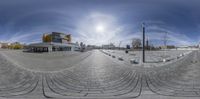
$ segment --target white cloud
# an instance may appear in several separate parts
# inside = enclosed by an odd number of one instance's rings
[[[94,44],[98,45],[110,43],[112,39],[120,35],[120,32],[122,32],[123,26],[119,26],[117,23],[117,20],[113,16],[100,13],[91,13],[93,14],[89,15],[82,20],[78,25],[78,31],[77,29],[80,38],[79,39],[84,41],[85,43],[90,44]],[[99,24],[103,25],[104,31],[96,31],[96,26],[100,25]]]
[[[31,40],[33,43],[32,39],[34,39],[34,43],[35,42],[39,39],[35,40],[36,39],[32,38],[34,36],[39,34],[43,34],[41,33],[25,33],[27,34],[19,33],[15,33],[13,36],[12,34],[10,38],[9,36],[9,39],[3,41],[8,42],[19,42],[26,43],[28,40],[30,44]],[[41,39],[41,38],[40,37],[40,39]]]
[[[161,42],[164,38],[165,33],[167,33],[167,40],[171,42],[173,42],[173,44],[178,45],[192,45],[196,43],[190,38],[184,34],[182,33],[175,32],[165,28],[154,25],[150,26],[147,27],[147,29],[151,32],[147,34],[149,35],[147,36],[151,39],[156,40],[161,40]]]

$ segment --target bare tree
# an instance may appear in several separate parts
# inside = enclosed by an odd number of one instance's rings
[[[141,47],[142,43],[141,44],[141,39],[137,38],[133,38],[132,41],[132,47],[135,49],[137,49]]]

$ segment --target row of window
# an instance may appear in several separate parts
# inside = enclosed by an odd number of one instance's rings
[[[35,47],[31,49],[31,51],[36,52],[48,52],[48,50],[49,52],[48,47]]]
[[[32,52],[48,52],[51,50],[47,47],[31,47],[33,48],[28,48],[27,51]],[[70,51],[73,49],[70,47],[54,47],[53,46],[52,51]]]
[[[53,46],[52,51],[71,51],[71,47],[54,47]]]

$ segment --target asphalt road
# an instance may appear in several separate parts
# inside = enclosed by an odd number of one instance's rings
[[[124,54],[108,52],[106,51],[94,50],[82,53],[75,52],[69,53],[47,53],[39,54],[27,53],[23,53],[19,51],[0,51],[0,97],[5,99],[9,98],[14,99],[38,99],[53,98],[57,99],[80,98],[92,99],[97,98],[101,99],[104,98],[115,98],[123,99],[127,98],[150,99],[186,99],[190,98],[195,99],[199,99],[200,95],[200,51],[195,51],[190,53],[168,63],[156,66],[152,66],[146,67],[148,64],[138,64],[136,65],[130,64],[129,59],[120,60],[119,56],[125,55]],[[175,57],[181,53],[179,53],[173,57]],[[115,57],[111,56],[115,55]]]

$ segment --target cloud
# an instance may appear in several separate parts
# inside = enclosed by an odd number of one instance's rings
[[[57,1],[53,0],[36,0],[22,0],[14,1],[8,0],[4,1],[2,0],[0,3],[1,8],[0,9],[1,16],[0,17],[0,41],[17,41],[29,43],[32,42],[40,41],[41,37],[43,33],[56,31],[58,32],[71,33],[73,42],[84,42],[87,44],[95,44],[99,45],[114,42],[117,46],[120,41],[123,41],[123,44],[130,44],[132,38],[141,38],[141,23],[144,22],[147,24],[147,35],[156,42],[161,42],[163,37],[163,32],[167,32],[170,39],[169,43],[179,45],[187,45],[192,44],[199,40],[199,28],[200,20],[199,5],[199,1],[192,2],[195,0],[189,2],[177,0],[170,0],[162,2],[157,0],[114,0],[107,0],[103,1],[97,0],[61,0]],[[105,31],[101,33],[97,32],[95,29],[98,24],[104,24]]]
[[[25,34],[17,33],[13,35],[8,39],[3,41],[8,42],[17,42],[26,43],[27,41],[32,42],[34,41],[35,42],[39,39],[36,40],[31,38],[35,36],[41,35],[41,33],[31,33]],[[41,37],[39,38],[40,40],[41,42]]]
[[[147,35],[149,39],[154,40],[160,41],[164,41],[165,36],[167,40],[167,41],[172,44],[179,45],[194,45],[195,43],[194,41],[183,33],[173,32],[175,31],[170,30],[170,27],[169,26],[165,26],[168,28],[159,27],[159,25],[150,25],[152,26],[148,26],[147,28],[149,32]]]
[[[98,44],[96,45],[102,44],[109,43],[111,39],[121,34],[118,33],[123,31],[122,30],[123,26],[119,26],[114,16],[106,14],[100,13],[91,13],[91,14],[83,18],[78,25],[76,29],[77,29],[80,39],[84,39],[85,42],[89,44]],[[102,25],[102,27],[106,30],[102,31],[97,31],[96,29],[98,25]]]

